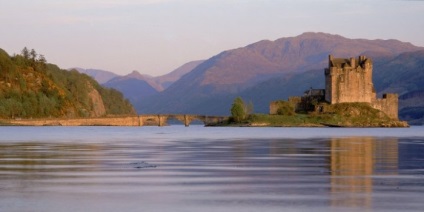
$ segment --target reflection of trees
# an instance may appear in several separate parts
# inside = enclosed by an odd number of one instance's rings
[[[381,174],[397,174],[398,166],[398,143],[397,139],[390,139],[378,140],[370,137],[368,138],[353,138],[331,139],[331,161],[330,165],[331,173],[331,192],[334,197],[330,199],[333,206],[346,206],[350,207],[355,206],[370,207],[372,202],[371,196],[373,185],[372,175]],[[380,169],[384,169],[385,173],[378,173]]]

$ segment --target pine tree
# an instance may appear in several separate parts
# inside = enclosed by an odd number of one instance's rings
[[[28,60],[30,58],[30,54],[28,49],[26,48],[28,47],[24,47],[24,49],[22,49],[21,53],[24,58]]]

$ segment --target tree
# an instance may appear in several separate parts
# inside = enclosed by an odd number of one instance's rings
[[[35,61],[37,57],[37,54],[35,50],[33,49],[32,48],[30,52],[31,60],[34,61]]]
[[[29,59],[30,58],[30,54],[28,49],[26,48],[28,47],[24,47],[24,48],[21,52],[22,56],[26,59]]]
[[[47,61],[44,55],[43,54],[39,54],[41,55],[38,55],[38,62],[45,66],[47,62]]]
[[[64,70],[53,64],[48,64],[44,55],[38,53],[33,49],[29,50],[25,46],[20,53],[11,57],[4,50],[0,49],[0,118],[59,117],[67,115],[73,117],[82,117],[89,116],[95,108],[92,107],[92,98],[89,93],[94,88],[100,93],[108,114],[136,114],[135,110],[128,100],[126,100],[120,92],[104,88],[87,75],[81,74],[76,71],[70,71]],[[27,74],[33,69],[36,73]]]
[[[244,106],[245,106],[246,115],[248,115],[252,114],[254,109],[253,102],[251,101],[250,100],[249,104],[245,104]]]
[[[295,109],[293,105],[286,101],[279,101],[278,104],[277,115],[283,115],[290,116],[295,115]]]
[[[231,115],[234,121],[238,123],[239,123],[246,119],[247,114],[246,107],[245,103],[244,102],[241,97],[237,97],[234,101],[231,108]]]
[[[6,82],[9,82],[12,77],[12,75],[14,71],[14,65],[11,59],[7,53],[4,50],[0,49],[0,79],[2,78],[6,80]]]

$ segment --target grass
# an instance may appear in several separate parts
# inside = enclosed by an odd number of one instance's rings
[[[340,103],[342,104],[326,105],[324,108],[323,112],[314,112],[307,114],[281,115],[251,114],[245,122],[237,124],[231,122],[230,125],[237,126],[271,126],[294,127],[313,127],[332,126],[355,127],[407,127],[408,125],[404,122],[390,119],[388,116],[379,110],[372,108],[369,104],[363,103]]]
[[[317,125],[317,124],[309,120],[309,119],[308,115],[301,114],[289,115],[276,115],[258,114],[254,114],[249,117],[247,122],[254,126],[294,126]]]

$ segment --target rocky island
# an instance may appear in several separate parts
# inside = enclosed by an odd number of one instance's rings
[[[288,101],[278,100],[270,103],[270,111],[269,115],[262,114],[242,115],[248,109],[240,99],[235,101],[232,108],[232,118],[229,124],[243,126],[274,126],[297,127],[319,127],[323,126],[338,127],[409,127],[407,123],[398,119],[398,94],[383,94],[383,98],[378,98],[372,82],[372,78],[373,64],[371,59],[364,56],[359,56],[359,58],[335,58],[329,55],[328,66],[324,71],[325,79],[325,89],[315,89],[311,88],[304,92],[304,96],[294,97],[290,97]]]

